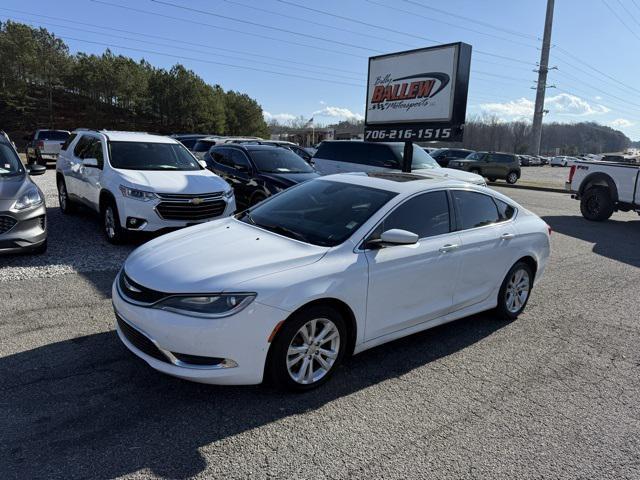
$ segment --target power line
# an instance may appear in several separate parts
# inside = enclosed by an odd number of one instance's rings
[[[427,5],[417,2],[413,0],[401,0],[407,3],[412,4],[422,8],[427,8],[430,10],[438,12],[442,14],[467,21],[472,23],[477,24],[500,31],[524,38],[535,39],[537,40],[537,37],[529,34],[526,34],[501,27],[485,22],[481,21],[476,18],[467,17],[457,14],[452,13],[432,6],[433,5]]]
[[[186,19],[182,18],[127,6],[112,3],[100,0],[90,0],[93,2],[140,13],[168,19],[174,21],[181,21],[193,25],[200,25],[215,29],[218,31],[223,30],[259,38],[267,39],[287,44],[305,47],[316,50],[329,51],[332,53],[358,58],[362,58],[361,56],[353,53],[343,52],[328,49],[315,45],[297,42],[269,36],[221,26],[190,19]]]
[[[640,104],[632,102],[625,98],[619,97],[615,95],[609,93],[589,83],[584,81],[578,77],[574,75],[561,71],[556,72],[562,76],[566,76],[581,84],[582,84],[606,96],[613,98],[622,102],[627,105],[632,105],[636,106],[640,109]]]
[[[616,106],[612,104],[608,100],[604,103],[599,101],[599,105],[600,105],[612,111],[626,114],[635,119],[640,119],[638,116],[638,112],[629,111],[624,108]],[[579,98],[588,98],[590,94],[578,88],[572,86],[570,91],[564,88],[560,87],[556,87],[557,91]],[[607,112],[601,112],[604,113],[609,113]]]
[[[432,39],[415,34],[409,33],[370,23],[349,17],[344,16],[321,10],[303,5],[287,0],[275,0],[281,3],[289,5],[316,13],[326,15],[334,18],[338,18],[353,23],[365,25],[369,27],[391,32],[409,37],[416,38],[437,44],[442,42],[438,40]],[[473,53],[489,56],[527,65],[533,65],[533,63],[519,59],[502,55],[475,49]]]
[[[367,51],[379,53],[383,53],[379,50],[376,50],[368,47],[330,39],[301,32],[280,28],[251,21],[228,16],[208,11],[175,4],[161,0],[151,0],[152,2],[171,7],[183,10],[207,15],[253,26],[268,29],[302,37],[309,38],[334,44]]]
[[[638,36],[634,30],[630,27],[627,24],[612,7],[608,4],[606,0],[602,0],[603,3],[609,10],[629,32],[633,35],[639,40],[640,40],[640,36]]]
[[[617,1],[620,5],[636,24],[640,26],[640,23],[626,6],[620,1],[622,0],[617,0]]]

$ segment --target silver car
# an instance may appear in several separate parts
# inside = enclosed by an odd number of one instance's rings
[[[32,165],[25,167],[20,160],[18,154],[6,135],[0,134],[0,253],[30,251],[37,253],[43,253],[47,247],[47,233],[46,208],[43,193],[31,179],[29,175],[40,175],[46,173],[46,167],[38,165]]]

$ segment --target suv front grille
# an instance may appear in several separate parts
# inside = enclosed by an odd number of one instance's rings
[[[0,216],[0,234],[2,234],[6,233],[10,230],[17,224],[17,220],[12,217],[6,216]]]
[[[224,211],[226,207],[222,192],[215,192],[198,195],[188,194],[157,194],[162,201],[157,205],[156,210],[160,217],[167,220],[198,221],[216,217],[221,215]]]
[[[139,284],[134,281],[122,270],[119,276],[118,282],[121,293],[135,302],[146,304],[153,304],[168,296],[169,294],[151,289],[150,289]]]

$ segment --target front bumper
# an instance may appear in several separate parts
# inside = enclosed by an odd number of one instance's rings
[[[236,315],[218,319],[205,319],[187,316],[152,308],[135,305],[125,300],[120,292],[117,277],[112,288],[113,305],[117,319],[116,326],[118,336],[127,348],[155,369],[171,376],[202,383],[232,385],[258,384],[262,382],[269,345],[268,339],[277,324],[288,316],[288,312],[255,301]],[[218,359],[207,366],[191,363],[190,358],[196,356]],[[134,339],[131,335],[143,335],[158,351],[145,347],[145,339]],[[187,361],[172,362],[171,356],[177,359],[181,358]],[[132,333],[128,328],[136,329]]]
[[[44,203],[35,208],[24,211],[18,212],[9,211],[5,212],[0,212],[0,217],[4,217],[9,218],[16,222],[9,230],[4,233],[0,233],[0,253],[12,253],[34,249],[43,244],[47,240],[46,207]]]

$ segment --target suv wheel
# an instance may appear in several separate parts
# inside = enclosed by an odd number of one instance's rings
[[[580,206],[581,212],[584,218],[593,221],[604,221],[611,217],[614,211],[615,207],[609,191],[606,187],[596,186],[587,189],[581,198]]]
[[[75,210],[75,206],[70,199],[66,188],[66,184],[63,178],[58,178],[57,184],[59,205],[60,209],[63,214],[72,214]]]
[[[325,383],[335,371],[341,362],[347,345],[347,334],[345,321],[335,309],[327,306],[315,306],[296,313],[285,323],[275,339],[270,351],[267,363],[267,373],[277,386],[288,389],[301,391],[313,389]]]
[[[500,289],[498,297],[498,304],[496,308],[496,312],[498,316],[505,320],[515,320],[525,308],[529,298],[533,283],[533,276],[531,268],[524,262],[518,262],[510,269],[505,278]]]
[[[103,231],[108,242],[115,244],[123,243],[125,239],[125,233],[120,224],[116,203],[110,199],[105,202],[105,204],[101,210],[101,215]]]
[[[477,175],[481,175],[481,171],[480,170],[476,168],[473,168],[469,170],[469,172]]]
[[[515,184],[516,183],[518,179],[518,175],[517,172],[513,171],[511,173],[510,171],[506,178],[507,183],[511,184]]]

